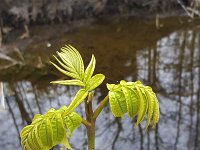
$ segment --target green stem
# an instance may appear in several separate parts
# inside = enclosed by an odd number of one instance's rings
[[[88,145],[88,150],[95,150],[95,122],[93,122],[90,128],[89,126],[87,129]]]
[[[88,146],[88,150],[95,150],[95,127],[96,119],[99,115],[107,103],[109,99],[109,98],[108,94],[100,103],[96,110],[93,113],[92,102],[92,101],[94,93],[91,93],[91,91],[88,95],[88,99],[85,100],[85,108],[86,120],[83,120],[82,123],[85,124],[87,130]]]
[[[94,111],[93,115],[93,119],[96,119],[99,115],[107,103],[109,99],[109,98],[108,94],[100,103],[96,110]]]
[[[81,123],[85,125],[87,128],[87,126],[91,126],[91,123],[86,120],[82,118],[82,119]]]
[[[93,119],[93,112],[92,103],[93,93],[89,93],[88,98],[89,99],[85,100],[85,111],[87,123],[88,121],[91,125],[90,126],[86,126],[87,131],[88,145],[88,150],[95,150],[95,125],[96,119]]]

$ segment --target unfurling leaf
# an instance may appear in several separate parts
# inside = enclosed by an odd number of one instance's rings
[[[68,149],[71,150],[73,150],[69,143],[68,139],[66,138],[62,140],[61,143],[62,144]]]
[[[85,71],[84,80],[85,83],[87,83],[93,74],[95,67],[96,63],[96,59],[95,58],[93,54],[90,62]]]
[[[127,109],[129,117],[133,118],[134,117],[137,115],[139,106],[139,101],[138,103],[139,99],[136,93],[136,92],[128,87],[122,87],[122,90],[125,96],[127,107]]]
[[[83,100],[87,97],[88,93],[89,92],[84,89],[80,89],[76,94],[74,98],[66,110],[65,109],[64,115],[67,115],[73,111]]]
[[[78,80],[62,80],[58,81],[53,81],[49,83],[56,84],[69,85],[75,85],[84,87],[85,85],[82,81]]]
[[[156,101],[154,99],[154,95],[153,97],[154,94],[151,88],[149,86],[146,91],[146,94],[148,98],[148,116],[146,124],[146,129],[148,127],[152,118],[153,114],[154,104]]]
[[[90,91],[96,88],[97,87],[104,81],[105,77],[103,74],[97,74],[93,76],[89,81],[86,88],[89,92]]]
[[[63,119],[61,113],[55,113],[55,114],[51,120],[52,129],[53,133],[56,133],[54,134],[53,135],[53,145],[55,145],[61,141],[62,141],[65,136],[65,132],[66,132],[65,126],[63,122]]]
[[[144,119],[147,109],[147,100],[143,93],[142,94],[142,89],[137,86],[135,86],[138,94],[139,96],[139,109],[136,125],[137,125]]]
[[[63,69],[62,69],[52,62],[50,63],[53,64],[59,71],[65,75],[75,79],[79,79],[78,80],[80,79],[78,75],[72,72],[66,71]]]
[[[38,133],[39,133],[39,136],[41,140],[41,144],[42,142],[44,146],[47,147],[51,147],[53,144],[53,133],[51,125],[49,118],[44,118],[40,125]]]
[[[118,85],[114,84],[106,84],[107,87],[109,91],[120,91],[122,86],[119,84]]]
[[[111,110],[114,116],[117,117],[123,117],[124,113],[128,112],[127,111],[126,103],[124,95],[121,91],[109,91],[109,99]]]
[[[63,52],[57,52],[58,57],[59,55],[60,60],[55,56],[54,56],[57,61],[62,67],[61,69],[58,65],[57,65],[51,62],[58,70],[67,76],[72,77],[70,78],[76,79],[82,81],[83,81],[84,77],[84,67],[82,58],[78,51],[73,47],[69,45],[70,46],[65,45],[67,46],[61,48],[61,51]]]
[[[115,117],[121,117],[127,112],[129,116],[129,117],[134,118],[137,114],[137,120],[136,125],[137,125],[143,120],[147,113],[148,115],[146,125],[147,129],[149,125],[152,120],[153,128],[159,120],[159,106],[158,101],[155,94],[150,87],[146,86],[143,85],[140,81],[134,82],[126,82],[122,80],[120,84],[114,85],[116,84],[107,84],[107,87],[109,91],[109,101],[111,109],[112,112]]]
[[[67,76],[72,78],[72,80],[65,80],[57,81],[53,81],[50,83],[56,84],[69,85],[73,85],[80,86],[89,91],[94,89],[100,85],[103,81],[105,77],[103,74],[97,74],[93,76],[91,75],[93,75],[96,63],[96,60],[93,54],[92,57],[86,69],[84,71],[84,66],[82,58],[79,52],[73,47],[69,45],[70,46],[65,45],[67,46],[61,48],[61,52],[57,52],[58,57],[54,56],[54,57],[61,67],[60,67],[56,64],[52,62],[51,63],[62,73]]]
[[[68,114],[69,115],[63,115],[64,113],[67,109],[68,108],[64,106],[58,110],[52,109],[49,110],[46,114],[42,115],[37,114],[34,118],[32,123],[29,125],[23,128],[20,133],[21,140],[21,144],[24,150],[48,150],[57,144],[62,144],[67,148],[71,150],[73,150],[72,149],[68,142],[66,135],[66,127],[68,130],[68,135],[71,135],[75,128],[79,127],[81,123],[82,119],[79,115],[73,112]],[[66,119],[69,118],[71,119]]]
[[[154,105],[153,118],[153,126],[154,128],[156,124],[159,120],[159,103],[155,95],[154,96],[155,100],[154,98],[155,102],[154,100]]]
[[[69,137],[71,137],[74,130],[78,127],[79,127],[82,121],[82,119],[77,113],[73,112],[71,113],[65,117],[64,116],[64,121],[65,125],[68,129],[68,133]]]

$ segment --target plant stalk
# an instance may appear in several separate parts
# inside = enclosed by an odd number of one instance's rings
[[[88,150],[95,150],[95,127],[96,119],[93,119],[93,113],[92,102],[93,94],[91,93],[89,93],[88,98],[89,99],[85,100],[85,111],[87,123],[88,121],[90,124],[90,126],[86,126],[87,131],[88,145]]]
[[[85,125],[87,128],[87,126],[91,126],[91,122],[90,124],[86,119],[85,121],[82,117],[82,122],[81,123]]]
[[[96,119],[99,115],[109,100],[109,96],[107,95],[100,103],[96,110],[94,111],[93,115],[93,119]]]
[[[95,150],[95,128],[96,118],[98,117],[102,110],[105,106],[107,103],[109,99],[108,95],[103,99],[95,111],[93,113],[92,102],[92,101],[94,93],[90,92],[88,95],[88,99],[85,100],[85,108],[86,120],[82,123],[87,123],[86,127],[87,131],[88,145],[88,150]]]

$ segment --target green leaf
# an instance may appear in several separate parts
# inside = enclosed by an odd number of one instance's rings
[[[43,145],[39,138],[37,137],[39,136],[38,133],[38,126],[36,126],[32,129],[34,130],[29,134],[31,134],[31,138],[28,138],[32,140],[30,142],[34,143],[32,145],[33,150],[34,149],[40,149],[44,146]]]
[[[58,81],[53,81],[49,83],[56,84],[69,85],[74,85],[81,86],[85,86],[85,85],[82,81],[78,80],[62,80]]]
[[[54,57],[60,66],[52,62],[51,62],[53,66],[54,66],[63,74],[72,78],[72,80],[68,80],[54,81],[50,82],[54,84],[71,85],[75,85],[84,87],[86,90],[90,91],[94,89],[100,85],[103,81],[105,78],[106,77],[102,74],[99,74],[92,76],[93,75],[96,63],[96,60],[93,54],[92,57],[87,67],[84,72],[84,66],[82,58],[80,54],[75,48],[70,45],[64,45],[66,46],[61,48],[61,52],[57,52],[58,57],[54,56]]]
[[[115,117],[122,117],[127,111],[126,103],[124,95],[121,91],[109,91],[109,97],[110,107],[112,112]]]
[[[65,57],[63,57],[70,61],[71,63],[71,68],[74,68],[74,71],[77,72],[78,76],[79,74],[80,79],[83,79],[84,77],[84,67],[82,58],[80,54],[75,48],[70,45],[68,46],[69,45],[65,45],[65,47],[62,47],[61,50],[62,50]]]
[[[72,150],[73,150],[70,145],[67,138],[65,138],[61,141],[61,145],[62,143],[67,149]]]
[[[154,96],[154,101],[155,99],[154,104],[153,118],[153,129],[159,120],[159,103],[157,99],[155,93]]]
[[[39,114],[36,114],[33,119],[32,122],[33,126],[35,124],[38,124],[43,118],[43,116]]]
[[[147,129],[149,125],[153,115],[153,110],[155,101],[154,98],[151,93],[152,93],[152,90],[148,88],[146,91],[146,94],[148,98],[148,116],[146,124],[146,129]]]
[[[38,127],[33,125],[29,125],[27,126],[21,130],[20,134],[21,138],[21,143],[24,149],[40,149],[43,147],[42,143],[38,140],[37,128]]]
[[[94,55],[93,54],[90,62],[85,71],[85,73],[84,82],[87,83],[90,79],[93,74],[95,68],[96,62]]]
[[[45,117],[43,118],[49,118],[50,119],[55,115],[56,111],[54,108],[52,108],[48,110],[46,114],[42,115]]]
[[[51,125],[49,118],[44,118],[44,119],[41,124],[39,128],[39,134],[41,141],[42,142],[44,146],[49,147],[51,147],[53,144],[53,133]]]
[[[144,96],[141,89],[137,86],[136,87],[139,97],[140,101],[139,103],[139,107],[138,116],[136,124],[137,125],[144,119],[146,111],[147,111],[147,101]]]
[[[63,119],[61,115],[61,113],[55,113],[55,114],[51,120],[51,122],[53,133],[53,145],[55,145],[61,141],[62,141],[63,138],[66,138],[66,133],[65,135],[66,130],[64,124]]]
[[[54,57],[61,66],[66,70],[68,70],[68,71],[73,73],[76,74],[76,72],[73,66],[70,61],[66,59],[64,55],[61,53],[57,52],[57,54],[60,58],[62,61],[60,61],[57,57],[53,55]],[[63,60],[64,63],[62,63]]]
[[[147,129],[149,125],[152,120],[153,128],[159,120],[159,106],[158,101],[155,94],[150,87],[146,86],[143,85],[140,81],[132,82],[127,82],[123,80],[119,82],[121,83],[116,85],[114,84],[107,84],[107,88],[109,89],[109,101],[111,106],[111,110],[114,116],[118,117],[122,116],[126,112],[122,110],[120,106],[124,106],[125,104],[127,107],[127,111],[130,118],[135,117],[137,114],[137,121],[135,126],[136,126],[143,120],[146,115],[146,113],[148,114],[146,123],[146,127]],[[121,94],[122,91],[123,93],[125,98],[125,102],[123,101],[118,101],[120,100],[119,96],[118,96],[118,98],[116,93],[120,93],[117,95],[122,95]]]
[[[103,74],[97,74],[95,75],[91,78],[86,86],[86,88],[89,92],[90,91],[96,88],[104,81],[105,77]]]
[[[62,69],[52,62],[50,63],[55,66],[59,71],[67,76],[68,76],[75,79],[80,79],[78,75],[72,72],[66,71]]]
[[[32,122],[33,122],[42,117],[42,115],[40,114],[35,114],[33,119]]]
[[[119,83],[118,85],[114,84],[109,84],[107,83],[106,85],[109,91],[121,91],[121,85]]]
[[[82,58],[80,54],[73,46],[69,45],[70,48],[75,52],[77,57],[79,61],[79,65],[78,65],[81,78],[84,79],[84,66]]]
[[[139,107],[139,99],[135,91],[130,88],[126,87],[122,87],[122,90],[125,96],[127,106],[127,110],[129,117],[133,118],[134,117],[137,115]]]
[[[32,142],[27,139],[32,139],[31,134],[30,130],[31,131],[32,131],[34,127],[33,125],[28,125],[30,126],[27,126],[21,130],[20,134],[21,138],[21,144],[23,147],[23,149],[27,150],[25,149],[30,150],[32,147]]]
[[[21,144],[24,150],[48,150],[57,144],[61,143],[62,144],[68,149],[72,149],[68,142],[66,135],[66,128],[68,128],[68,133],[71,137],[72,132],[78,127],[80,126],[82,119],[78,114],[73,112],[69,114],[64,116],[63,113],[67,110],[67,106],[62,106],[59,110],[51,109],[45,114],[44,115],[36,114],[34,117],[33,122],[29,125],[23,128],[20,133],[21,140]]]
[[[88,95],[88,91],[84,89],[80,89],[76,94],[74,98],[70,104],[65,112],[64,111],[64,116],[65,116],[72,112],[87,96]]]
[[[83,81],[84,77],[84,66],[82,58],[80,54],[74,47],[66,45],[66,46],[61,48],[61,51],[63,52],[57,52],[57,54],[60,59],[60,60],[55,56],[54,56],[57,61],[61,66],[63,68],[61,68],[57,65],[55,63],[51,62],[59,71],[67,76],[72,77],[70,78],[76,79],[82,81]]]
[[[68,129],[68,133],[69,137],[71,137],[74,130],[78,127],[79,127],[82,121],[82,119],[77,113],[73,112],[71,113],[65,117],[64,118],[65,125]]]

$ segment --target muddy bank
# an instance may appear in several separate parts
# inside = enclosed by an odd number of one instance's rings
[[[17,28],[22,27],[25,25],[43,24],[59,22],[72,22],[70,21],[86,18],[96,17],[104,15],[113,14],[138,14],[149,15],[149,13],[158,13],[156,12],[162,13],[173,12],[181,9],[180,4],[178,4],[177,0],[170,0],[166,1],[160,0],[151,0],[153,1],[145,0],[30,0],[19,0],[15,1],[7,0],[1,0],[0,7],[0,14],[1,26],[7,26]]]

